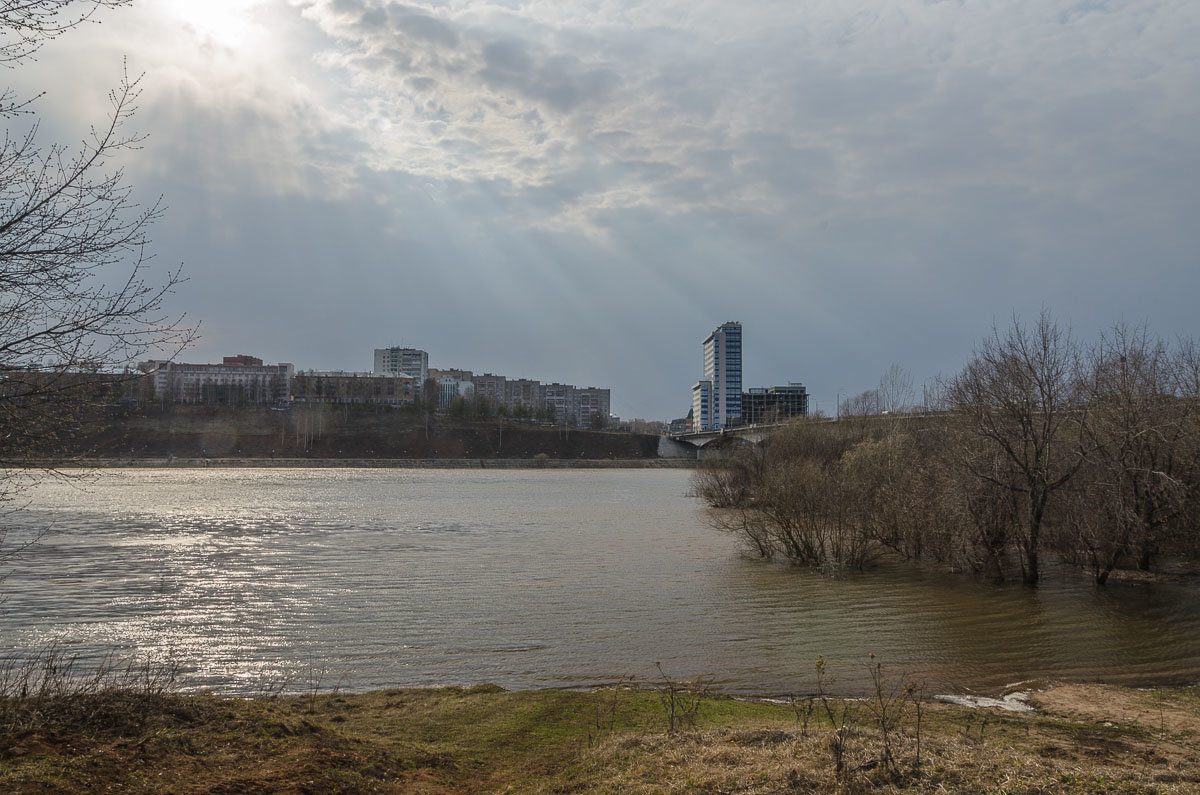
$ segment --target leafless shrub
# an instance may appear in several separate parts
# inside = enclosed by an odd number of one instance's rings
[[[925,695],[923,683],[891,673],[872,653],[867,665],[871,688],[868,697],[862,701],[830,699],[828,691],[833,682],[825,658],[819,657],[816,663],[816,694],[812,699],[819,713],[830,725],[831,731],[826,740],[833,762],[835,778],[843,784],[856,774],[877,770],[894,779],[908,775],[910,758],[912,775],[920,776]],[[875,732],[874,743],[869,732]]]
[[[807,738],[809,722],[813,716],[815,705],[815,697],[809,696],[798,700],[794,693],[789,696],[789,703],[795,715],[797,723],[801,724],[801,736]]]
[[[700,708],[704,701],[712,695],[711,684],[703,680],[688,682],[676,681],[667,676],[660,663],[656,661],[655,666],[659,673],[661,682],[657,690],[664,709],[668,733],[673,734],[680,728],[685,726],[694,728]]]
[[[708,513],[707,518],[709,524],[716,529],[729,533],[742,540],[760,557],[770,560],[777,554],[771,525],[766,516],[753,508],[730,508],[726,509],[714,509]]]
[[[595,698],[591,703],[591,711],[589,724],[587,728],[587,747],[592,747],[604,737],[614,733],[621,710],[623,695],[628,691],[638,689],[637,678],[633,675],[624,675],[613,684],[595,693]]]
[[[704,499],[708,505],[719,508],[748,507],[754,500],[754,485],[762,476],[767,460],[763,448],[754,444],[737,448],[727,460],[702,465],[692,474],[692,493]]]
[[[828,689],[832,683],[825,659],[819,656],[815,664],[816,682],[816,702],[832,730],[826,740],[832,759],[836,778],[840,781],[845,779],[849,771],[847,761],[847,756],[851,741],[856,738],[858,733],[855,724],[857,713],[855,702],[844,700],[835,701],[831,699]]]

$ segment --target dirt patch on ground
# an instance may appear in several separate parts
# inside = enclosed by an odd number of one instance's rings
[[[1062,684],[1034,694],[1030,703],[1043,712],[1077,721],[1141,727],[1153,731],[1163,731],[1173,734],[1192,734],[1200,736],[1200,688],[1144,689],[1119,688],[1101,685],[1075,684]]]

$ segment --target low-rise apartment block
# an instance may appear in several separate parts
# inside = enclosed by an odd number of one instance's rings
[[[543,385],[545,404],[554,410],[556,422],[581,428],[599,429],[607,427],[610,410],[610,390],[592,387],[580,388],[570,385],[555,383]]]
[[[465,369],[426,367],[425,378],[437,387],[436,404],[445,409],[455,397],[486,404],[492,410],[503,408],[509,412],[525,409],[539,418],[548,406],[553,409],[556,422],[583,428],[608,428],[611,403],[610,390],[593,387],[582,388],[566,384],[545,384],[535,379],[515,378],[489,373],[477,374]],[[405,352],[411,353],[409,361],[416,361],[412,357],[425,352],[414,349],[376,349],[376,371],[382,366],[392,366],[391,361],[404,361]]]
[[[380,404],[394,406],[407,405],[413,403],[415,391],[415,378],[409,375],[335,371],[328,372],[302,371],[294,375],[292,382],[292,394],[294,402],[345,404]]]
[[[167,399],[182,403],[244,404],[261,405],[288,404],[290,400],[294,366],[289,363],[270,365],[255,357],[244,355],[225,357],[221,364],[195,364],[158,360],[140,363],[137,368],[151,377],[156,399]]]

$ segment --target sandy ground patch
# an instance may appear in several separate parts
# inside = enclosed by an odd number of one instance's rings
[[[1130,689],[1088,684],[1059,684],[1031,696],[1032,705],[1044,712],[1080,721],[1142,727],[1174,734],[1200,734],[1200,688],[1190,688],[1191,693],[1180,694],[1179,689],[1173,689],[1169,704],[1163,693],[1156,689]]]

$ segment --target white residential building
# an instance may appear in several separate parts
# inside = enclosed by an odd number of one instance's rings
[[[414,378],[418,389],[422,387],[425,381],[429,377],[428,352],[418,349],[398,347],[391,347],[382,349],[374,349],[374,361],[373,372],[378,374],[395,375],[407,375]]]
[[[469,380],[457,380],[453,378],[445,377],[439,381],[438,405],[442,408],[447,408],[455,397],[460,397],[469,402],[475,398],[475,384]]]
[[[182,403],[251,404],[284,404],[290,402],[294,365],[287,363],[266,366],[260,358],[244,355],[224,357],[222,364],[191,364],[160,360],[147,361],[140,364],[137,368],[151,377],[156,399],[168,399]]]

